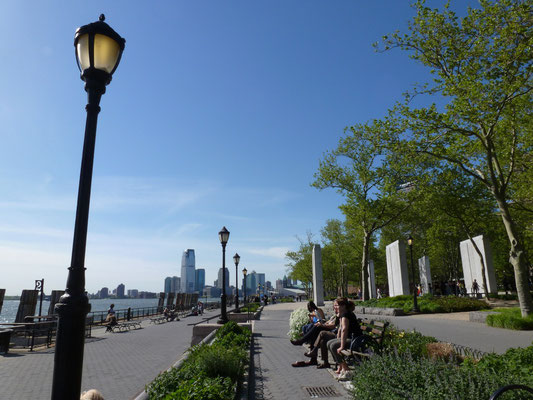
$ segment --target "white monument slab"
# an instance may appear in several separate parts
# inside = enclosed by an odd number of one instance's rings
[[[472,283],[475,278],[480,288],[480,293],[484,293],[483,282],[483,278],[480,257],[469,239],[464,241],[460,242],[461,259],[462,263],[465,283],[465,287],[468,293],[472,292]],[[489,293],[493,293],[497,292],[495,271],[493,263],[492,254],[489,242],[481,235],[473,238],[482,255],[485,266],[485,274]]]
[[[312,258],[313,280],[313,297],[314,301],[317,306],[324,306],[324,294],[323,275],[321,253],[321,249],[320,245],[316,244],[313,247]]]
[[[369,292],[370,298],[377,298],[377,295],[375,281],[375,273],[374,264],[373,260],[369,260],[368,265],[368,282]]]
[[[386,246],[386,256],[389,291],[389,296],[408,295],[410,294],[409,287],[409,281],[407,269],[407,265],[405,251],[405,244],[398,240]]]
[[[430,267],[429,256],[424,256],[418,260],[419,267],[420,281],[422,292],[424,294],[430,293],[429,289],[432,284],[431,272]]]

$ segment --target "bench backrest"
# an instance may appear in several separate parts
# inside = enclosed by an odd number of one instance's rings
[[[386,329],[389,324],[389,322],[376,321],[367,319],[362,319],[360,322],[360,326],[363,333],[371,336],[375,339],[377,343],[381,344],[382,341],[385,334]]]

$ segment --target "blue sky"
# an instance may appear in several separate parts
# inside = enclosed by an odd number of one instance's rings
[[[421,80],[425,71],[399,50],[377,55],[371,44],[396,29],[404,29],[413,12],[406,1],[391,0],[373,1],[182,1],[134,2],[128,1],[48,2],[5,0],[0,5],[0,48],[2,55],[0,82],[0,286],[12,295],[33,286],[35,279],[45,278],[45,290],[64,289],[70,259],[85,117],[86,97],[74,57],[73,36],[77,27],[97,20],[100,13],[106,13],[106,22],[127,40],[122,61],[102,99],[98,125],[86,260],[86,288],[90,292],[124,283],[127,289],[161,291],[165,276],[179,275],[182,250],[195,248],[197,268],[206,268],[206,282],[211,285],[221,264],[221,247],[216,233],[225,225],[231,233],[227,249],[227,265],[233,265],[230,284],[234,284],[233,253],[241,254],[241,267],[264,273],[273,282],[286,272],[284,253],[299,246],[295,235],[304,237],[308,229],[317,235],[327,219],[341,217],[338,207],[343,199],[333,191],[319,191],[309,186],[324,152],[334,147],[346,126],[381,116],[414,83]]]

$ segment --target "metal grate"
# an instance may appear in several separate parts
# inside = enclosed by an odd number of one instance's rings
[[[341,394],[338,392],[336,390],[333,386],[321,386],[317,387],[302,387],[307,393],[310,397],[311,398],[324,398],[337,397],[341,397]]]

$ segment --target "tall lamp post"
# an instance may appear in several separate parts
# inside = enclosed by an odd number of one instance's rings
[[[245,307],[247,306],[247,281],[246,283],[247,272],[248,272],[246,268],[245,267],[242,271],[244,278],[244,292],[243,299]],[[249,307],[247,307],[247,313],[248,317],[247,320],[249,320]]]
[[[236,270],[236,293],[235,308],[235,312],[238,313],[240,312],[239,307],[239,300],[238,281],[238,265],[240,261],[240,257],[237,252],[233,257],[234,261]]]
[[[52,400],[69,400],[79,398],[81,387],[86,315],[91,310],[85,290],[85,269],[84,265],[93,164],[97,121],[100,100],[112,78],[113,74],[118,66],[125,46],[125,40],[104,22],[105,18],[102,13],[98,21],[78,28],[75,34],[74,43],[77,62],[88,97],[86,125],[82,157],[71,263],[68,274],[65,293],[54,308],[58,316],[52,389]]]
[[[39,316],[42,316],[42,307],[44,292],[44,278],[40,280],[35,280],[35,289],[36,291],[40,291],[40,299],[39,312]],[[41,319],[39,319],[39,322],[41,322]]]
[[[226,277],[225,271],[226,273],[225,264],[225,253],[226,245],[229,239],[230,232],[224,226],[219,233],[219,239],[221,243],[222,247],[222,283],[221,306],[221,316],[217,323],[221,324],[225,324],[228,320],[226,306],[226,282],[225,275]]]
[[[413,283],[413,312],[417,312],[418,313],[420,311],[418,307],[417,300],[417,294],[415,282],[415,274],[413,258],[413,250],[412,252],[413,239],[411,235],[410,234],[407,241],[410,249],[411,271]]]

